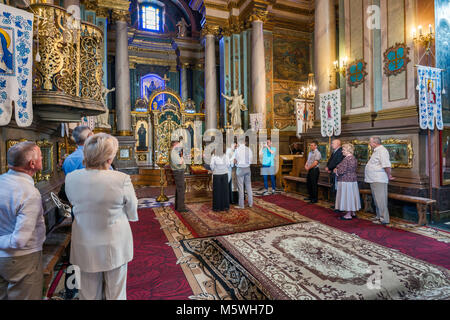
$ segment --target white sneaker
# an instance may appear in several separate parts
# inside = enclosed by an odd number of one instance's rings
[[[234,208],[239,209],[246,209],[244,207],[238,206],[234,206]]]
[[[271,192],[270,194],[268,190],[265,190],[262,194],[262,196],[266,196],[271,194]]]

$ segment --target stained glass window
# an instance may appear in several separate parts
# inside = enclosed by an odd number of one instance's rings
[[[154,31],[160,31],[161,29],[161,21],[160,14],[161,10],[158,7],[150,5],[142,5],[141,8],[141,25],[142,29],[144,29]]]

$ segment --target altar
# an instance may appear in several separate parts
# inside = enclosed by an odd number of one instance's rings
[[[208,202],[212,200],[212,174],[206,173],[200,174],[186,174],[185,177],[186,188],[185,195],[185,203],[189,203]]]

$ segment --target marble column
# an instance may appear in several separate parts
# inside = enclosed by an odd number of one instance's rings
[[[265,66],[264,43],[264,38],[263,25],[267,12],[261,11],[252,16],[251,46],[251,80],[252,100],[253,112],[262,114],[262,118],[263,122],[262,129],[266,129],[266,81]]]
[[[217,80],[216,61],[215,38],[218,28],[213,26],[205,25],[202,31],[205,37],[205,107],[205,130],[217,128],[217,110],[218,106],[217,93]]]
[[[120,170],[129,174],[136,174],[137,166],[135,156],[135,147],[136,141],[131,126],[131,100],[130,77],[130,68],[128,52],[128,23],[129,11],[113,10],[112,18],[115,23],[116,38],[115,49],[115,88],[116,106],[117,138],[119,141],[119,151],[116,159],[115,164]]]
[[[116,50],[115,65],[116,93],[116,105],[117,127],[117,132],[119,136],[132,135],[131,130],[131,118],[130,77],[128,50],[128,25],[126,19],[128,12],[116,11],[112,11],[116,18],[115,20],[116,28],[116,44],[115,48]]]
[[[315,8],[314,53],[315,76],[315,80],[317,88],[316,101],[316,113],[315,111],[316,120],[320,119],[319,104],[319,94],[327,92],[336,88],[336,75],[333,69],[333,63],[336,59],[336,20],[334,0],[315,0]]]
[[[181,95],[182,101],[185,102],[188,98],[188,89],[187,72],[187,68],[188,64],[184,63],[182,63],[180,67],[181,68],[180,73],[180,79]]]

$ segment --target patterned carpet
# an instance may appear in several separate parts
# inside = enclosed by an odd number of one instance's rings
[[[450,299],[450,275],[448,270],[415,259],[391,249],[386,248],[352,235],[316,222],[310,222],[250,232],[218,237],[218,241],[266,288],[275,299],[304,300],[356,299],[360,300],[389,299]],[[381,278],[378,288],[373,278],[377,272]]]
[[[211,207],[211,203],[195,203],[187,205],[189,212],[175,212],[180,219],[192,233],[194,237],[205,237],[223,235],[239,232],[243,232],[268,228],[292,223],[295,221],[277,214],[275,211],[268,210],[258,206],[254,206],[251,208],[237,209],[232,206],[228,212],[214,212]]]
[[[339,215],[332,210],[315,205],[284,195],[276,195],[274,196],[268,196],[257,200],[259,205],[266,206],[270,205],[283,208],[287,210],[296,212],[307,218],[338,229],[376,243],[383,246],[397,250],[412,257],[426,261],[450,269],[450,243],[438,240],[431,237],[397,228],[393,225],[388,227],[375,224],[368,220],[364,219],[355,219],[351,221],[344,221],[339,219]],[[439,238],[450,235],[444,232],[440,232]]]

